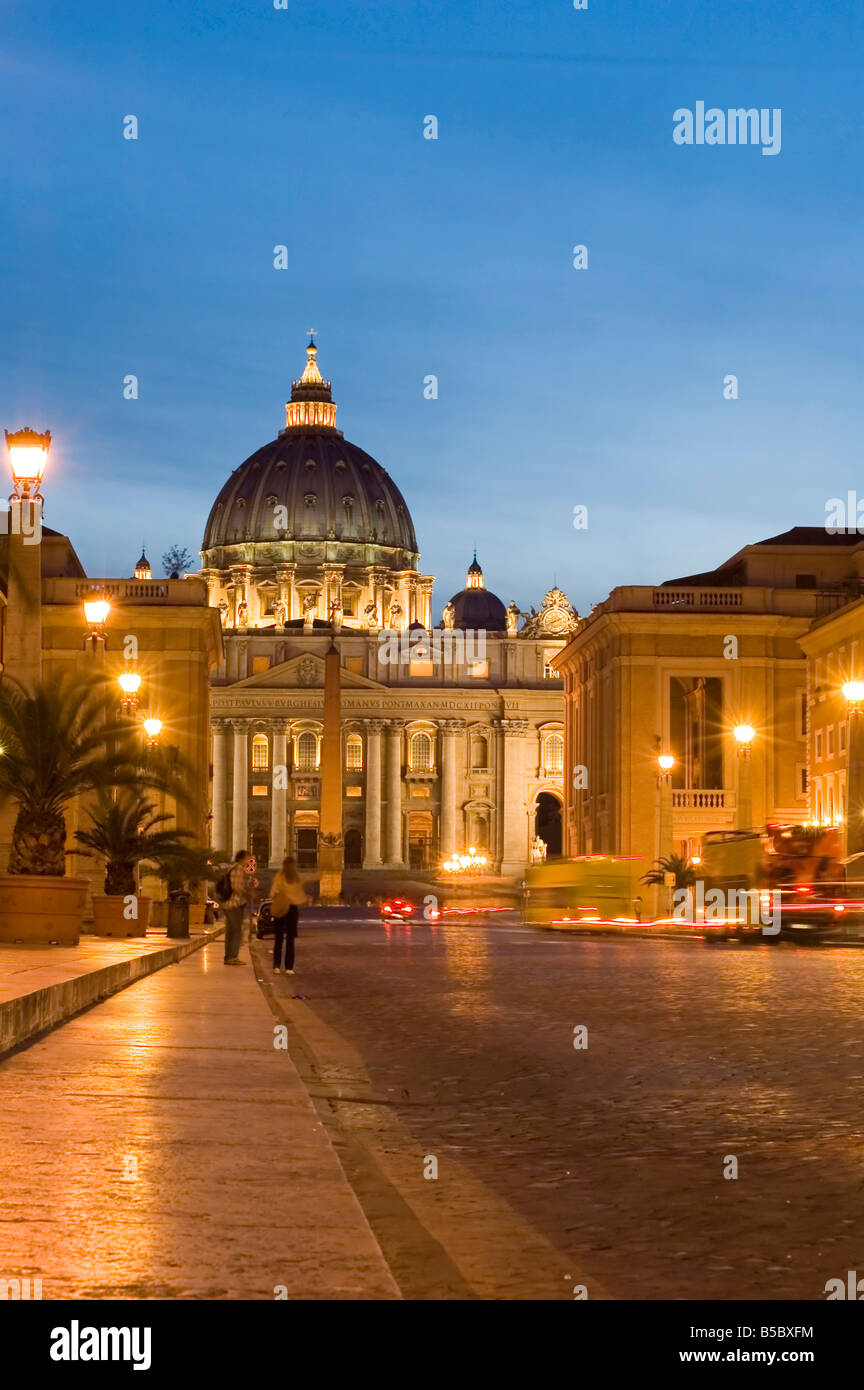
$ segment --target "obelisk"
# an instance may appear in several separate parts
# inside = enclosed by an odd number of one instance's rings
[[[336,905],[340,902],[343,864],[341,722],[340,655],[338,649],[332,640],[325,658],[324,698],[320,826],[319,835],[319,896],[322,905]]]

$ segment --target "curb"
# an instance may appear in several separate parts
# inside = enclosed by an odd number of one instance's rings
[[[139,956],[120,961],[6,1001],[0,1004],[0,1058],[70,1019],[88,1008],[143,978],[181,959],[216,939],[225,928],[220,924],[216,929]]]

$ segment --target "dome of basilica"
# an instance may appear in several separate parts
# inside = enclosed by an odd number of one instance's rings
[[[443,626],[466,630],[484,630],[488,632],[504,632],[507,628],[507,610],[500,598],[486,588],[482,569],[478,562],[475,550],[473,561],[468,570],[466,578],[466,588],[452,596],[445,608],[442,620]]]
[[[316,560],[327,563],[372,564],[399,571],[417,568],[419,556],[414,526],[403,495],[384,468],[361,448],[346,441],[335,425],[336,404],[332,402],[331,385],[320,376],[314,342],[309,343],[304,374],[292,387],[291,399],[286,408],[286,427],[234,471],[217,496],[206,525],[202,547],[204,568],[222,569],[235,564],[267,564]]]

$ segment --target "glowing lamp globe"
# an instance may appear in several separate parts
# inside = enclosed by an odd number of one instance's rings
[[[659,755],[657,760],[662,772],[667,773],[672,769],[675,763],[674,755],[666,754]]]
[[[40,497],[39,489],[44,475],[51,441],[50,431],[39,433],[28,428],[15,432],[4,431],[13,481],[14,496],[22,499],[29,498],[36,499]]]
[[[733,736],[740,747],[747,747],[751,743],[755,735],[755,729],[748,724],[740,724],[733,729]]]
[[[92,631],[97,632],[103,627],[109,615],[111,607],[110,601],[103,597],[95,597],[83,602],[85,619]]]
[[[143,720],[143,727],[150,743],[154,743],[163,727],[163,723],[160,718],[153,717]]]
[[[864,682],[855,680],[851,680],[842,686],[842,692],[851,710],[859,710],[864,702]]]

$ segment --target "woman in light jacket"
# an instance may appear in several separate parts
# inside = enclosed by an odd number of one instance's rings
[[[295,942],[298,930],[299,908],[307,899],[298,875],[296,860],[290,856],[285,858],[271,885],[271,915],[273,920],[274,934],[273,966],[275,973],[281,973],[284,941],[284,968],[286,974],[294,974]]]

